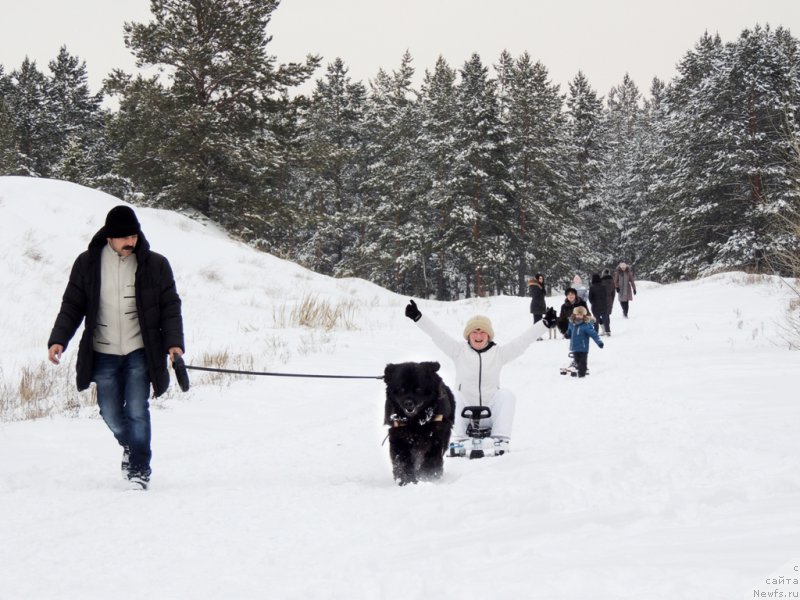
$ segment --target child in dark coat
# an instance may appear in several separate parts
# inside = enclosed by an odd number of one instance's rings
[[[593,339],[600,349],[604,348],[604,344],[598,335],[594,325],[594,318],[589,315],[585,307],[579,306],[573,309],[566,337],[570,339],[570,348],[577,371],[577,377],[585,377],[588,364],[589,338]]]

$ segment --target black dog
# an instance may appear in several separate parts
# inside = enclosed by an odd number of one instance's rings
[[[384,423],[390,427],[388,434],[394,479],[399,485],[440,478],[443,472],[443,457],[448,447],[452,428],[454,424],[455,404],[453,394],[437,373],[440,365],[436,362],[388,364],[383,375],[386,386],[385,418]]]

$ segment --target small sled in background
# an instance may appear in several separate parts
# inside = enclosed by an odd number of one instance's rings
[[[466,430],[467,439],[460,442],[451,442],[449,452],[450,457],[462,457],[467,456],[471,459],[476,459],[488,456],[498,456],[504,454],[508,444],[504,446],[491,437],[492,430],[491,426],[486,426],[481,423],[481,419],[487,419],[492,416],[491,409],[487,406],[467,406],[462,409],[461,416],[470,420]]]
[[[578,375],[577,365],[576,364],[572,352],[567,355],[572,359],[569,365],[564,367],[560,367],[560,375],[569,375],[573,377],[577,377]],[[589,375],[589,370],[587,367],[586,375]]]

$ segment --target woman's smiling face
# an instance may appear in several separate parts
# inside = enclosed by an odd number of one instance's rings
[[[477,329],[470,332],[469,337],[469,343],[472,348],[476,350],[481,350],[485,348],[488,344],[490,340],[488,333],[479,329]]]

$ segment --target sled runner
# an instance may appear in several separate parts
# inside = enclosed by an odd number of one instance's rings
[[[573,377],[578,377],[577,365],[573,359],[568,366],[560,367],[560,375],[569,375]],[[589,370],[587,367],[586,371],[586,375],[589,375]],[[572,353],[569,353],[569,357],[572,358],[573,357]]]
[[[491,409],[487,406],[467,406],[462,409],[461,417],[471,419],[466,430],[468,438],[463,441],[451,442],[449,451],[450,457],[462,457],[467,456],[471,459],[476,459],[488,456],[498,456],[505,453],[507,445],[491,437],[492,430],[490,426],[483,426],[480,420],[492,417]]]

